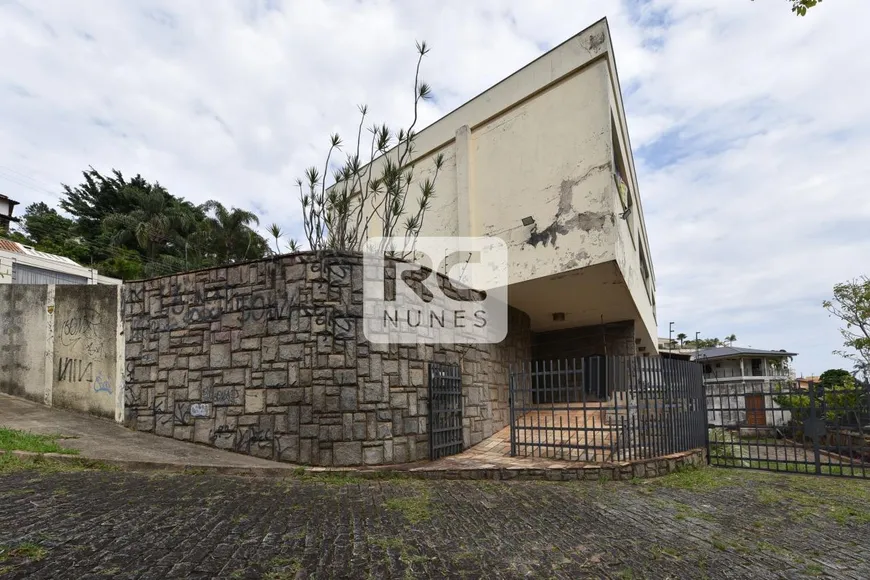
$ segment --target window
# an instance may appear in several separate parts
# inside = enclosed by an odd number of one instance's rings
[[[633,201],[631,189],[629,185],[629,177],[624,160],[618,137],[618,130],[615,121],[611,115],[611,127],[614,177],[622,206],[624,212],[628,212],[633,206]],[[629,227],[631,228],[632,221],[629,219]]]

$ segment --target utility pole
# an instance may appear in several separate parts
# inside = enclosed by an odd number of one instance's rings
[[[696,331],[695,337],[696,357],[696,359],[699,354],[699,331]]]
[[[670,321],[669,326],[669,341],[668,343],[669,351],[672,351],[673,341],[673,328],[675,323]]]

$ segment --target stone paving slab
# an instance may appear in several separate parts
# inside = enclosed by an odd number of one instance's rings
[[[703,578],[758,579],[819,577],[853,579],[870,577],[870,482],[708,468],[640,483],[606,482],[510,482],[326,479],[298,478],[284,481],[218,476],[145,474],[97,471],[49,473],[22,471],[0,474],[0,574],[9,579],[82,578],[156,579],[171,578],[560,578]],[[21,556],[25,543],[40,559]]]

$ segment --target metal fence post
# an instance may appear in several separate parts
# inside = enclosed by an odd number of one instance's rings
[[[817,407],[816,386],[812,381],[809,385],[810,405],[810,423],[812,426],[812,434],[815,470],[815,474],[821,474],[821,460],[819,436],[819,430],[817,427]]]
[[[515,416],[515,375],[512,364],[509,368],[509,414],[510,432],[510,456],[516,456],[516,439]]]

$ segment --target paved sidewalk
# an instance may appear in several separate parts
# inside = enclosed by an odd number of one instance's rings
[[[0,393],[0,426],[8,428],[43,434],[57,434],[71,438],[58,441],[62,446],[79,450],[80,457],[110,462],[122,462],[131,467],[141,466],[147,468],[157,467],[161,464],[168,468],[197,467],[211,467],[233,469],[277,470],[284,471],[291,469],[295,466],[224,451],[208,447],[129,430],[109,420],[48,407],[34,402]]]
[[[307,466],[267,460],[127,429],[107,419],[46,407],[37,403],[0,393],[0,426],[24,431],[61,436],[59,443],[63,446],[79,450],[79,456],[57,456],[64,461],[76,457],[100,461],[130,470],[181,470],[202,469],[213,474],[287,477],[300,469],[313,474],[351,471],[363,476],[378,477],[378,472],[389,471],[404,472],[411,476],[430,479],[534,479],[565,480],[588,479],[625,479],[662,475],[684,466],[701,464],[702,456],[696,451],[639,462],[634,466],[626,462],[595,464],[538,457],[510,457],[509,428],[505,428],[479,444],[456,455],[436,460],[397,465],[339,468]]]

